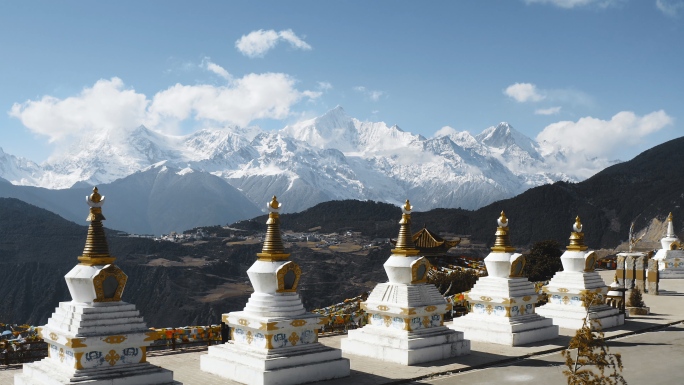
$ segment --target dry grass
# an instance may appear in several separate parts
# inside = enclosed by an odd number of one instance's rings
[[[362,248],[362,246],[352,243],[341,243],[338,245],[330,246],[329,249],[334,251],[346,253],[352,253],[360,251]]]
[[[145,265],[149,266],[158,266],[169,267],[173,266],[188,267],[202,267],[208,263],[206,258],[181,257],[182,262],[176,261],[172,261],[164,258],[160,258],[154,259],[150,261]]]

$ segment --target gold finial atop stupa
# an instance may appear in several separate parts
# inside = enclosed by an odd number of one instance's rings
[[[267,203],[267,208],[269,212],[269,217],[266,223],[267,225],[267,230],[261,254],[257,252],[258,260],[265,261],[278,261],[287,260],[290,254],[285,252],[284,246],[282,241],[281,234],[279,216],[279,212],[281,205],[277,200],[276,196],[273,196],[272,201]]]
[[[583,228],[578,215],[574,224],[573,225],[573,231],[570,236],[570,243],[567,247],[567,250],[574,251],[583,251],[589,249],[584,243],[584,235],[582,231]]]
[[[99,194],[97,187],[94,187],[91,195],[86,197],[87,204],[90,206],[90,213],[86,220],[89,221],[101,221],[106,219],[102,214],[102,210],[101,208],[104,203],[105,197]]]
[[[412,207],[408,199],[401,208],[402,210],[402,217],[399,223],[400,224],[400,228],[395,248],[391,252],[396,255],[402,255],[407,256],[412,255],[416,255],[420,252],[416,247],[413,241],[411,229],[411,215]]]
[[[669,222],[672,222],[673,218],[673,216],[671,212],[670,212],[667,218],[668,223]]]
[[[494,252],[505,253],[515,252],[515,248],[511,246],[509,237],[508,220],[503,210],[500,216],[497,220],[498,225],[497,230],[495,234],[496,237],[494,246],[490,249]]]
[[[93,266],[96,265],[105,265],[114,263],[115,257],[110,256],[104,229],[101,221],[106,219],[102,213],[102,207],[105,201],[105,197],[99,194],[97,187],[93,187],[93,192],[90,196],[86,196],[86,201],[90,208],[90,212],[87,220],[91,222],[89,226],[85,245],[82,256],[78,257],[80,264]]]

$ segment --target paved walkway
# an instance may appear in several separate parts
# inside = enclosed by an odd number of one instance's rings
[[[505,377],[507,382],[546,383],[564,383],[564,378],[557,376],[564,368],[557,365],[560,356],[557,352],[567,346],[569,340],[575,331],[561,328],[559,338],[521,347],[513,347],[477,342],[471,342],[471,355],[414,366],[405,366],[352,355],[345,355],[351,362],[351,377],[318,383],[327,385],[409,383],[449,384],[454,383],[489,384],[491,379],[499,379],[496,383]],[[637,359],[647,352],[654,365],[645,366],[653,369],[653,374],[666,367],[677,372],[680,379],[684,370],[679,363],[684,347],[684,328],[679,326],[667,327],[684,321],[684,280],[661,280],[662,296],[644,295],[644,302],[651,307],[652,314],[647,316],[635,316],[628,319],[625,325],[606,330],[606,337],[615,339],[624,338],[626,342],[616,346],[616,350],[629,358],[624,362],[641,362]],[[186,385],[230,384],[234,383],[199,370],[199,358],[205,351],[149,356],[149,362],[174,371],[174,379]],[[13,375],[21,368],[17,366],[0,371],[0,384],[12,384]],[[347,336],[321,337],[322,344],[339,348],[341,339]],[[606,282],[611,282],[614,272],[607,271],[601,273]],[[656,362],[668,361],[668,356],[674,359],[667,365],[655,365]],[[658,344],[647,345],[652,338],[657,338]],[[546,375],[556,376],[556,380],[550,381]],[[634,382],[626,375],[628,382],[637,384],[642,382]],[[650,382],[651,385],[658,383],[678,383],[674,382]]]

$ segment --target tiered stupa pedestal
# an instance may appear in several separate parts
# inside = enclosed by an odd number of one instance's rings
[[[348,337],[341,341],[342,350],[346,353],[363,356],[406,365],[410,365],[439,360],[470,353],[470,341],[464,340],[463,333],[448,329],[443,323],[443,315],[452,308],[433,284],[425,284],[430,266],[426,258],[416,255],[419,251],[412,245],[410,227],[410,205],[408,200],[403,208],[402,225],[394,254],[385,262],[384,266],[390,282],[377,285],[362,306],[368,316],[368,324],[362,328],[348,331]]]
[[[624,324],[624,314],[620,314],[619,310],[610,306],[605,303],[609,288],[605,283],[598,272],[594,271],[596,260],[596,254],[592,251],[588,251],[583,242],[582,226],[578,216],[570,238],[571,242],[567,249],[561,257],[563,271],[557,272],[544,289],[549,298],[548,303],[538,308],[537,313],[553,319],[553,323],[561,327],[575,330],[583,327],[586,316],[591,323],[592,328],[606,329]],[[591,293],[596,295],[595,304],[586,303],[584,296]]]
[[[671,212],[667,219],[667,233],[661,240],[661,249],[658,250],[653,258],[658,263],[659,279],[680,279],[684,278],[684,250],[679,249],[681,244],[674,232],[672,220],[673,220]]]
[[[231,340],[226,344],[210,347],[208,353],[200,358],[200,369],[234,381],[252,385],[291,385],[349,376],[350,371],[349,360],[341,357],[341,350],[327,347],[318,342],[318,332],[323,324],[327,323],[327,317],[306,312],[296,291],[301,273],[300,268],[293,262],[287,260],[288,255],[284,251],[280,235],[278,212],[280,206],[275,198],[268,206],[270,212],[266,239],[263,252],[258,254],[259,259],[246,271],[255,290],[243,311],[224,314],[222,319],[231,327]]]
[[[493,251],[484,259],[488,275],[479,279],[473,288],[466,296],[471,306],[471,312],[465,316],[454,319],[449,327],[464,332],[466,339],[512,346],[516,346],[556,338],[558,334],[558,326],[552,324],[552,320],[541,316],[535,313],[535,305],[541,297],[536,291],[533,283],[521,276],[525,257],[515,252],[508,239],[508,222],[503,211],[498,221],[497,238]]]
[[[130,385],[181,384],[173,381],[173,372],[150,364],[146,360],[146,348],[156,337],[156,333],[149,330],[133,304],[122,302],[120,298],[128,277],[113,263],[115,258],[110,256],[101,222],[104,218],[101,213],[101,207],[105,200],[96,191],[87,199],[91,207],[90,226],[83,256],[78,259],[82,262],[73,268],[65,277],[68,287],[73,299],[69,302],[61,302],[44,327],[40,328],[41,335],[48,345],[48,357],[40,361],[24,364],[22,373],[15,376],[15,385],[55,385],[80,383],[92,385],[111,385],[115,384]]]

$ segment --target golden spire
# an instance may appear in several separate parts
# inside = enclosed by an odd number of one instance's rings
[[[102,206],[106,198],[99,194],[97,187],[94,187],[93,192],[90,196],[86,196],[86,201],[90,208],[90,212],[86,220],[91,222],[89,226],[85,245],[82,256],[78,257],[80,264],[93,266],[96,265],[105,265],[114,263],[115,257],[110,256],[104,229],[101,221],[106,219],[102,213]]]
[[[670,212],[667,218],[667,228],[666,237],[669,238],[676,238],[676,236],[674,232],[673,220],[673,216],[671,212]]]
[[[285,252],[284,246],[282,241],[280,228],[279,211],[281,205],[277,200],[276,196],[273,196],[272,201],[266,204],[269,212],[269,217],[266,223],[267,225],[267,230],[261,254],[257,252],[258,260],[263,261],[278,261],[287,260],[290,254]]]
[[[408,199],[401,208],[402,210],[402,217],[399,222],[400,228],[395,248],[391,252],[394,254],[407,256],[412,255],[416,255],[420,252],[416,247],[413,241],[411,229],[411,215],[412,207]]]
[[[582,231],[583,228],[578,215],[574,224],[573,225],[573,231],[570,236],[570,243],[567,247],[567,250],[574,251],[583,251],[589,249],[584,243],[584,235]]]
[[[497,230],[495,234],[496,237],[494,246],[490,249],[494,252],[505,253],[515,252],[515,248],[511,246],[509,237],[508,220],[503,210],[500,216],[497,220],[498,225]]]

